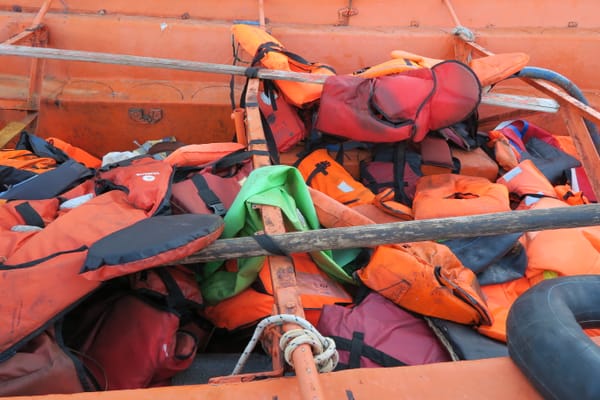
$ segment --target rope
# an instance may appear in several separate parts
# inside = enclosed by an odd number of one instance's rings
[[[474,42],[475,40],[475,34],[468,28],[458,25],[460,26],[456,26],[452,31],[452,35],[453,34],[460,37],[467,42]]]
[[[298,324],[302,329],[294,329],[287,332],[280,338],[280,346],[283,352],[286,362],[293,367],[292,354],[297,347],[303,344],[309,344],[313,351],[315,363],[319,372],[329,372],[333,370],[338,362],[339,356],[335,347],[335,343],[332,339],[324,337],[314,328],[310,322],[300,317],[290,314],[281,314],[265,318],[256,327],[254,333],[233,370],[231,375],[239,374],[248,360],[251,353],[259,341],[264,330],[271,325],[282,325],[286,323]]]
[[[452,34],[461,37],[464,41],[469,42],[475,42],[475,34],[469,29],[463,26],[460,21],[458,17],[450,0],[444,0],[444,4],[445,4],[454,22],[455,26],[456,27],[452,30]]]

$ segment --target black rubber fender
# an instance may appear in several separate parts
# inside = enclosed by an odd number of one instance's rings
[[[552,279],[541,282],[522,294],[515,302],[509,312],[507,320],[507,341],[509,356],[545,399],[600,399],[600,348],[584,332],[582,328],[600,327],[600,275],[580,275]]]

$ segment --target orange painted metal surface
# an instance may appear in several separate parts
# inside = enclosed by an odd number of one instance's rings
[[[541,399],[540,395],[532,388],[513,362],[507,358],[494,358],[475,361],[452,362],[405,367],[350,370],[321,374],[319,378],[321,382],[325,398],[340,400],[364,400],[368,399],[397,400],[431,399],[494,400],[520,399],[535,400]],[[46,400],[165,400],[169,399],[188,400],[208,399],[215,400],[246,399],[250,400],[259,399],[297,400],[303,399],[297,377],[283,377],[265,380],[235,384],[183,386],[140,390],[134,390],[44,396]],[[27,399],[27,397],[19,397],[14,399]]]

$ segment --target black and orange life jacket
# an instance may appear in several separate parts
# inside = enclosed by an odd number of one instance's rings
[[[41,138],[23,131],[15,148],[0,150],[0,199],[9,200],[28,200],[52,198],[61,194],[93,176],[93,168],[82,164],[51,143]],[[69,146],[66,142],[59,141],[65,146]]]
[[[3,214],[13,216],[13,226],[2,226],[0,233],[2,254],[0,288],[7,301],[0,302],[0,325],[13,327],[0,332],[0,360],[9,357],[19,348],[86,295],[99,287],[101,281],[124,275],[180,259],[204,247],[219,236],[223,228],[222,218],[211,215],[160,215],[168,209],[168,197],[172,167],[167,163],[149,158],[140,158],[129,161],[100,172],[96,179],[98,194],[74,208],[59,211],[59,200],[36,201],[17,203],[10,202],[0,205]],[[36,219],[43,229],[31,228],[25,233],[15,225],[29,224]],[[22,211],[14,211],[20,206]]]
[[[286,71],[330,75],[335,75],[335,71],[328,65],[310,62],[286,49],[282,43],[264,30],[257,27],[244,24],[236,24],[231,28],[234,38],[246,52],[253,57],[252,67],[261,65],[267,68]],[[294,106],[303,107],[312,103],[320,98],[323,86],[319,84],[289,81],[274,81],[286,99]]]

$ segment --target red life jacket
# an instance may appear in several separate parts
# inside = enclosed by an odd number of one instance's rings
[[[480,101],[481,89],[478,79],[469,67],[456,61],[445,61],[430,68],[418,68],[395,74],[366,79],[353,76],[335,76],[328,78],[324,85],[315,127],[321,132],[360,141],[375,142],[394,142],[409,139],[419,143],[429,131],[444,128],[464,120],[475,111]]]
[[[259,92],[258,101],[260,110],[267,124],[264,128],[267,141],[270,140],[269,135],[270,135],[278,152],[285,152],[291,149],[306,136],[307,130],[295,107],[290,104],[274,90]]]
[[[94,299],[81,305],[73,316],[66,316],[77,320],[77,327],[81,332],[72,332],[70,336],[85,337],[78,349],[82,360],[102,387],[112,390],[141,388],[166,385],[172,376],[190,366],[195,356],[200,340],[193,331],[186,330],[183,326],[183,319],[201,307],[202,297],[192,271],[176,266],[154,268],[130,275],[130,290],[113,291],[109,296],[98,293]]]

